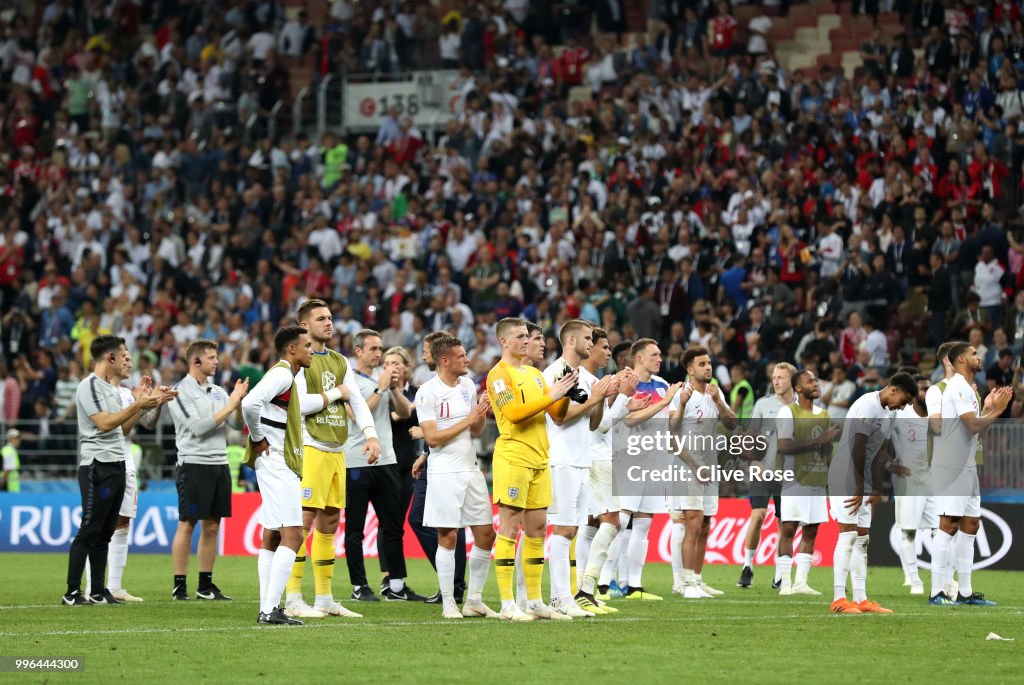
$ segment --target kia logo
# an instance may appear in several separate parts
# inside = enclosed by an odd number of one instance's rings
[[[976,560],[972,569],[978,570],[994,565],[1006,556],[1011,549],[1013,537],[1011,528],[1003,518],[988,509],[981,508],[982,523],[976,537]],[[919,568],[930,569],[932,536],[930,531],[919,531],[916,537],[916,550]],[[896,523],[891,529],[889,539],[892,550],[899,556],[902,532]],[[922,561],[922,554],[926,550],[928,561]]]

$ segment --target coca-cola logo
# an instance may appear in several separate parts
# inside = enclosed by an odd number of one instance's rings
[[[982,569],[996,564],[1008,554],[1012,546],[1013,537],[1011,527],[1002,517],[987,509],[981,508],[982,523],[975,540],[976,547],[974,569]],[[932,532],[922,530],[917,533],[915,542],[919,568],[931,569]],[[889,540],[892,550],[899,555],[902,532],[897,523],[890,530]]]
[[[720,513],[712,518],[705,556],[705,563],[743,564],[745,559],[746,538],[750,523],[749,515],[724,515]],[[769,507],[762,525],[760,540],[755,556],[755,565],[773,565],[779,540],[779,531],[774,509]],[[658,556],[663,561],[671,561],[671,524],[662,527],[657,543]],[[798,529],[793,542],[794,552],[802,539],[802,529]],[[813,564],[818,565],[822,563],[822,552],[815,550]]]

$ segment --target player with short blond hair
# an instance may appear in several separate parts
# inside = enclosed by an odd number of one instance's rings
[[[569,394],[570,404],[563,419],[548,415],[546,419],[550,453],[552,488],[552,504],[547,517],[553,528],[549,551],[549,568],[551,576],[551,609],[575,618],[591,617],[596,613],[579,607],[575,601],[576,589],[574,585],[575,561],[573,548],[578,527],[586,524],[589,513],[591,450],[580,447],[590,444],[591,417],[599,423],[603,415],[605,399],[618,393],[618,378],[611,376],[599,380],[581,364],[591,356],[593,323],[577,319],[564,323],[558,332],[563,354],[544,371],[545,381],[551,386],[561,377],[572,372],[578,373],[579,381]]]
[[[487,393],[499,430],[493,457],[493,498],[499,509],[499,533],[496,545],[495,561],[499,592],[502,602],[501,619],[515,621],[530,621],[538,618],[569,620],[569,616],[550,610],[540,597],[547,509],[551,502],[551,484],[545,414],[551,414],[560,419],[564,418],[569,403],[565,395],[578,379],[578,373],[568,374],[549,387],[540,371],[526,364],[528,337],[526,321],[516,318],[504,318],[497,324],[496,335],[502,349],[502,357],[487,375]],[[520,529],[524,528],[524,570],[528,599],[526,611],[522,611],[513,601],[513,585],[516,539]]]

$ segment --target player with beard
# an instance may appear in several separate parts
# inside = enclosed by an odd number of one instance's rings
[[[371,413],[347,359],[327,346],[333,336],[333,316],[325,301],[310,298],[297,311],[299,326],[307,331],[312,347],[311,364],[296,375],[296,384],[303,409],[303,469],[301,483],[303,506],[303,544],[294,563],[287,587],[285,614],[293,618],[336,616],[357,618],[362,616],[347,609],[333,598],[332,585],[336,556],[334,539],[340,523],[340,512],[346,502],[346,469],[343,448],[348,436],[348,406],[356,425],[366,438],[364,454],[380,456],[381,449]],[[314,607],[309,607],[302,598],[302,582],[305,563],[305,543],[312,528],[314,533],[311,548],[315,590]],[[306,414],[311,406],[320,408]]]
[[[779,409],[777,419],[778,452],[784,455],[784,470],[795,479],[785,484],[783,489],[778,558],[777,565],[781,571],[781,594],[802,594],[821,595],[806,584],[813,557],[817,531],[820,524],[828,521],[827,502],[828,463],[832,452],[832,442],[841,432],[841,426],[830,424],[828,412],[814,403],[820,396],[820,387],[816,374],[807,368],[794,374],[793,385],[796,401]],[[797,558],[796,582],[792,583],[791,574],[793,562],[793,541],[798,527],[802,527],[802,537]],[[846,613],[861,613],[855,608],[851,607]]]
[[[408,517],[409,524],[417,538],[426,558],[435,568],[438,539],[437,529],[424,526],[423,522],[426,497],[429,485],[426,466],[428,461],[429,447],[425,447],[425,453],[414,463],[412,471],[413,483],[413,495]],[[455,554],[454,597],[456,603],[462,603],[466,587],[465,579],[466,559],[464,554]],[[447,336],[447,332],[439,331],[427,335],[423,340],[421,358],[431,372],[436,372],[436,366],[431,351],[433,342]],[[464,528],[458,528],[455,550],[465,550],[466,546],[465,532]],[[428,598],[424,603],[433,604],[442,604],[442,596],[439,592]],[[414,439],[423,439],[422,428],[414,427],[409,430]]]
[[[888,445],[898,412],[916,397],[918,390],[916,381],[908,373],[896,373],[883,389],[864,394],[853,403],[846,417],[844,433],[829,468],[830,509],[841,530],[833,556],[834,590],[833,613],[849,613],[848,608],[855,607],[862,613],[893,613],[866,596],[867,553],[873,509],[878,498],[887,464]],[[847,574],[852,578],[853,604],[846,597]]]
[[[717,450],[714,445],[719,421],[730,431],[738,425],[736,415],[724,399],[717,385],[712,383],[713,367],[707,350],[702,347],[690,347],[684,352],[682,363],[687,372],[688,382],[679,395],[680,408],[673,412],[670,422],[670,430],[684,436],[694,449],[681,449],[679,455],[689,466],[696,479],[686,483],[687,495],[673,497],[671,509],[674,523],[683,522],[686,528],[682,549],[683,564],[682,581],[683,597],[689,599],[708,598],[722,593],[704,583],[701,576],[711,519],[718,511],[718,484],[701,477],[700,468],[717,464]],[[694,444],[703,440],[705,447],[698,447]]]
[[[619,386],[617,395],[608,399],[598,422],[593,413],[590,418],[592,463],[589,474],[590,486],[590,517],[579,537],[576,550],[577,570],[584,569],[576,596],[577,605],[595,614],[614,613],[619,611],[596,600],[595,592],[611,548],[619,534],[619,517],[618,504],[613,493],[613,459],[612,430],[615,423],[622,420],[628,412],[644,409],[650,402],[650,398],[632,399],[639,379],[631,368],[625,367],[619,371]],[[590,356],[583,361],[581,367],[594,377],[608,365],[612,355],[607,332],[600,328],[593,328],[591,335],[593,343]]]
[[[564,418],[547,416],[546,421],[549,444],[549,462],[551,466],[552,500],[548,518],[553,527],[549,550],[549,567],[551,578],[551,609],[575,618],[589,617],[595,614],[579,607],[575,601],[575,559],[572,548],[579,526],[585,525],[589,511],[591,451],[581,447],[589,444],[592,420],[599,424],[604,411],[605,400],[618,394],[618,377],[609,376],[599,380],[580,364],[591,355],[593,324],[582,320],[571,320],[563,325],[559,333],[563,354],[544,370],[544,378],[549,386],[568,373],[575,371],[579,374],[577,388],[587,394],[583,403],[573,397]]]
[[[947,357],[953,374],[942,393],[941,414],[942,418],[941,433],[934,441],[931,475],[933,487],[938,499],[939,527],[933,538],[932,557],[933,561],[931,603],[936,605],[959,604],[982,606],[995,605],[981,594],[973,592],[972,579],[975,537],[980,527],[980,487],[976,462],[979,439],[998,418],[1012,399],[1013,391],[1008,387],[997,387],[987,395],[982,412],[973,385],[975,376],[982,368],[982,361],[974,347],[966,343],[958,343],[949,350]],[[945,594],[944,589],[954,566],[958,574],[958,592],[955,600]],[[949,554],[953,539],[958,533],[962,540],[956,546],[956,555]]]
[[[245,463],[255,469],[262,501],[259,524],[263,527],[262,543],[258,559],[258,572],[260,587],[260,605],[257,623],[271,625],[303,625],[302,621],[287,616],[279,606],[280,597],[285,588],[298,551],[302,544],[302,496],[300,480],[303,469],[302,419],[300,394],[296,387],[296,375],[310,366],[312,359],[312,343],[305,329],[298,326],[286,326],[276,332],[274,342],[280,361],[272,367],[242,401],[242,411],[249,434]]]
[[[489,407],[486,396],[477,400],[475,384],[468,376],[469,359],[461,342],[452,336],[445,335],[432,341],[432,359],[436,360],[438,374],[418,390],[415,401],[416,409],[425,440],[432,449],[427,467],[430,471],[432,486],[427,492],[423,522],[437,528],[438,544],[435,563],[442,600],[444,618],[460,619],[464,616],[499,617],[482,602],[482,592],[490,565],[491,551],[495,538],[492,513],[486,481],[479,467],[473,439],[482,433]],[[456,556],[465,556],[465,547],[457,548],[457,532],[466,526],[473,528],[474,544],[470,554],[470,580],[466,604],[460,612],[454,597]]]

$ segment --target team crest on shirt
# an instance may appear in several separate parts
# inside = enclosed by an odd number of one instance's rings
[[[331,371],[322,371],[321,383],[324,393],[336,387],[336,377]],[[327,408],[328,412],[332,414],[336,413],[339,409],[339,403],[331,403]]]
[[[503,380],[499,379],[494,382],[494,390],[496,394],[501,394],[506,390],[506,386]]]
[[[509,498],[513,500],[517,499],[520,491],[518,487],[509,487],[508,492]]]
[[[310,500],[312,496],[312,488],[303,488],[302,492],[302,496],[303,500]]]
[[[538,386],[542,391],[543,389],[543,382],[542,378],[538,376],[539,377],[535,377],[535,380]]]
[[[467,404],[469,404],[470,400],[469,392],[464,389],[460,390],[460,395],[463,401]]]

